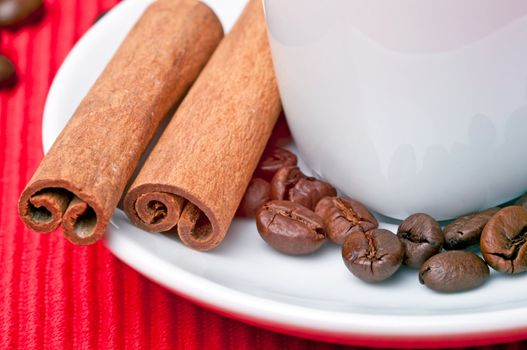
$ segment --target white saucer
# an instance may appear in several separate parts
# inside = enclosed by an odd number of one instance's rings
[[[527,337],[527,274],[512,277],[495,274],[483,287],[473,291],[450,295],[437,294],[419,285],[416,270],[404,269],[388,282],[377,285],[365,284],[353,277],[342,263],[339,247],[327,243],[319,253],[308,257],[291,257],[279,254],[266,245],[257,233],[254,221],[235,219],[225,242],[217,249],[208,253],[196,252],[185,247],[178,240],[157,234],[149,234],[131,225],[125,215],[119,209],[112,219],[105,242],[109,249],[119,258],[149,278],[198,303],[232,317],[275,330],[312,338],[360,345],[395,346],[474,345]],[[44,113],[43,132],[44,150],[48,150],[80,101],[112,55],[127,32],[151,0],[127,0],[118,5],[90,30],[73,49],[57,74],[49,93]],[[207,2],[214,8],[227,28],[231,27],[246,0],[211,0]],[[384,219],[381,226],[393,230],[397,227]]]

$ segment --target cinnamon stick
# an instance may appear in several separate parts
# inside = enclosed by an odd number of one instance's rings
[[[178,109],[126,195],[124,201],[124,208],[131,221],[139,227],[152,232],[165,231],[176,229],[182,242],[195,249],[208,250],[217,246],[224,238],[237,208],[281,110],[281,105],[272,64],[261,0],[251,0],[232,30],[224,39]],[[139,203],[140,198],[148,194],[152,201],[162,203],[167,213],[154,224],[145,220],[144,205]],[[165,200],[166,193],[184,199],[188,202],[183,210]],[[157,226],[163,220],[163,231]]]
[[[222,26],[215,14],[205,5],[195,0],[159,0],[151,4],[127,36],[114,56],[81,103],[49,152],[44,158],[22,194],[19,203],[19,215],[26,225],[35,231],[50,232],[62,225],[64,235],[73,243],[85,245],[93,243],[102,237],[112,214],[141,156],[170,107],[179,101],[189,89],[223,37]]]

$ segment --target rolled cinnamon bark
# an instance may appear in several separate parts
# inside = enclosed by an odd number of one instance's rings
[[[85,245],[93,243],[102,237],[112,214],[141,156],[170,107],[179,101],[189,89],[223,37],[223,29],[216,15],[206,5],[194,0],[159,0],[151,4],[127,36],[114,56],[81,103],[22,193],[19,203],[19,215],[26,225],[35,231],[50,232],[62,225],[64,234],[72,243]]]
[[[152,232],[167,231],[176,229],[183,243],[197,250],[208,250],[217,246],[224,238],[237,208],[281,110],[281,106],[270,54],[261,0],[251,0],[232,30],[224,39],[178,109],[126,195],[124,201],[124,208],[131,221],[139,227]],[[160,211],[153,223],[147,209],[156,206]],[[165,200],[174,196],[188,201],[183,209],[179,201]],[[146,195],[150,202],[145,205],[143,200]]]

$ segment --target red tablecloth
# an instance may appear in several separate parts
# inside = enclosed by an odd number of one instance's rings
[[[257,349],[311,349],[334,348],[333,345],[308,341],[263,330],[220,316],[196,306],[146,279],[113,257],[101,243],[88,247],[76,247],[67,242],[59,232],[43,235],[28,231],[17,217],[16,204],[20,193],[36,168],[43,155],[41,143],[41,119],[46,96],[54,75],[71,47],[91,25],[99,13],[112,7],[118,0],[48,0],[46,4],[47,12],[43,20],[32,26],[13,32],[1,32],[1,50],[16,62],[20,81],[16,89],[0,93],[0,349],[33,348],[60,349],[64,348],[87,349],[141,348],[148,349]],[[527,343],[507,346],[512,349],[527,348]]]

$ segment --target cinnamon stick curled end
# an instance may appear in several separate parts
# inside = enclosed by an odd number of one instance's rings
[[[75,193],[80,193],[80,191],[71,191],[63,187],[43,186],[39,187],[35,184],[25,189],[20,198],[19,205],[19,213],[22,220],[28,227],[37,232],[48,233],[53,231],[62,225],[63,233],[68,240],[73,243],[79,245],[88,245],[94,243],[103,237],[106,225],[102,223],[96,209],[86,201],[79,198]]]
[[[124,39],[115,53],[79,105],[30,180],[19,201],[19,213],[24,223],[35,231],[50,232],[62,226],[64,235],[74,244],[89,245],[102,238],[108,223],[141,157],[172,106],[178,105],[191,87],[223,38],[223,29],[220,21],[211,8],[197,0],[157,0],[148,6]],[[146,208],[141,211],[141,201],[137,202],[139,211],[144,213],[143,217],[148,223],[159,224],[160,230],[165,219],[178,218],[182,208],[172,211],[167,199],[148,208],[150,200],[145,198]],[[182,200],[176,205],[183,206]]]
[[[215,244],[213,241],[214,237],[211,223],[207,216],[197,207],[193,204],[189,202],[185,207],[178,224],[177,229],[179,237],[184,244],[198,250],[209,250],[216,246],[219,242]]]
[[[171,188],[153,189],[148,186],[140,186],[129,191],[124,200],[124,209],[133,224],[144,230],[151,232],[176,232],[183,243],[191,248],[203,251],[213,249],[223,240],[225,234],[218,229],[217,221],[213,214],[200,209],[198,200]]]
[[[155,230],[154,226],[164,222],[163,230],[172,227],[169,232],[177,231],[182,242],[191,248],[203,251],[212,249],[219,245],[225,237],[236,211],[282,109],[270,51],[262,1],[251,0],[232,29],[222,41],[168,124],[125,196],[124,209],[131,221],[136,225],[149,231]],[[186,201],[183,210],[179,205],[169,221],[170,204],[164,199],[172,194]],[[148,195],[143,203],[138,199]]]
[[[134,219],[134,223],[143,229],[150,232],[163,232],[168,231],[174,227],[177,224],[185,202],[183,198],[170,193],[162,192],[152,192],[141,194],[134,202],[132,210],[135,211]]]

